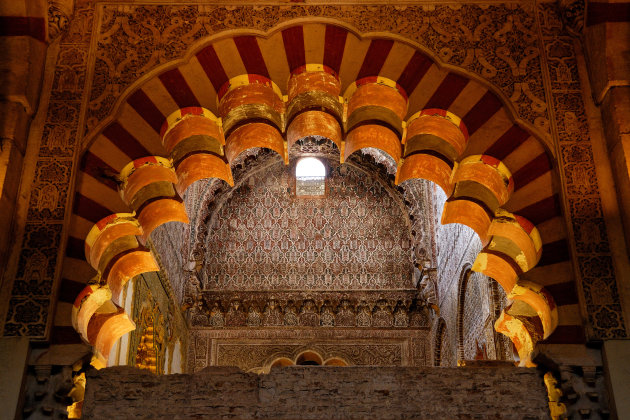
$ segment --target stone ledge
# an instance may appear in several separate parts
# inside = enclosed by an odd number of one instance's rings
[[[429,419],[448,418],[549,419],[547,394],[540,374],[537,370],[496,365],[492,369],[446,368],[357,367],[292,367],[273,369],[269,375],[248,374],[234,367],[209,367],[196,374],[156,376],[149,372],[129,367],[116,367],[88,373],[83,419],[138,418],[160,419],[225,418],[245,419],[256,418],[291,419],[372,418],[388,419],[397,418],[424,418]]]

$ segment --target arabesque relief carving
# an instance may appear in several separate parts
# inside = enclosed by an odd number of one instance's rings
[[[576,257],[591,331],[586,331],[590,337],[604,339],[626,337],[628,333],[619,302],[618,286],[614,277],[613,260],[605,226],[600,195],[597,185],[590,133],[587,124],[576,56],[571,35],[562,31],[562,22],[553,4],[540,4],[538,10],[544,48],[544,57],[550,72],[551,89],[550,94],[555,117],[553,130],[557,133],[559,153],[559,163],[565,174],[567,204],[575,239]],[[580,22],[580,1],[568,2],[571,7],[575,6],[575,21]],[[567,71],[553,73],[553,68]]]
[[[255,328],[244,330],[240,328],[200,329],[192,329],[188,358],[188,367],[190,372],[198,371],[208,366],[238,366],[246,370],[265,367],[276,358],[284,357],[293,360],[305,350],[315,351],[325,360],[332,357],[341,358],[350,365],[403,366],[430,366],[432,362],[429,349],[429,332],[428,327],[413,329],[369,328],[343,328],[339,329],[327,328],[295,328]]]
[[[402,366],[401,348],[400,344],[317,344],[308,346],[297,344],[286,344],[282,345],[264,344],[251,345],[243,344],[222,344],[217,345],[217,366],[237,366],[245,371],[262,369],[269,365],[274,359],[282,358],[293,359],[302,352],[306,350],[316,350],[324,360],[334,357],[342,358],[352,366]]]
[[[363,172],[370,174],[371,182],[384,192],[391,189],[392,200],[398,195],[394,189],[402,190],[404,203],[403,212],[406,210],[411,229],[411,238],[410,243],[413,248],[412,260],[422,266],[434,266],[435,244],[433,235],[426,233],[434,230],[435,220],[431,217],[425,217],[431,206],[431,184],[424,180],[412,179],[397,188],[394,184],[395,163],[385,154],[375,150],[370,153],[353,154],[345,166],[352,166],[343,170],[360,178]],[[224,204],[240,186],[250,195],[261,194],[254,192],[251,186],[244,184],[252,172],[269,171],[271,166],[277,166],[279,161],[276,155],[265,149],[260,149],[241,158],[248,164],[235,164],[232,170],[236,186],[234,190],[227,185],[217,180],[204,180],[189,189],[186,196],[186,206],[191,209],[190,238],[193,258],[197,265],[201,265],[207,250],[207,243],[212,248],[212,241],[208,234],[214,231],[209,226],[218,222],[212,220],[220,217],[219,211],[225,213]],[[339,160],[339,151],[330,141],[312,138],[306,138],[292,146],[289,150],[290,157],[305,155],[315,156],[328,162],[332,162],[333,168],[342,169],[334,162]],[[407,277],[401,278],[400,284],[403,288],[412,286],[411,272]],[[284,179],[288,176],[282,173],[281,167],[272,171]],[[398,212],[395,203],[391,203],[393,212]],[[199,278],[206,278],[207,273],[200,273]],[[278,198],[271,197],[275,204]],[[260,185],[257,190],[264,189]],[[359,202],[366,201],[363,197]]]
[[[31,187],[28,212],[24,234],[8,312],[4,326],[4,334],[10,336],[21,335],[42,339],[47,336],[51,323],[52,292],[59,279],[58,265],[59,249],[62,243],[62,232],[64,217],[68,204],[68,186],[71,182],[79,127],[79,117],[82,100],[85,94],[86,66],[77,64],[77,56],[87,57],[90,45],[94,13],[94,5],[82,5],[75,12],[60,40],[60,49],[55,70],[55,79],[73,80],[71,84],[74,94],[71,98],[67,95],[68,85],[64,83],[53,85],[35,167],[37,171]],[[59,18],[60,29],[64,27],[63,18]]]
[[[188,316],[192,326],[209,328],[238,327],[290,327],[297,326],[320,327],[366,327],[429,328],[431,314],[424,300],[415,290],[406,291],[341,291],[309,292],[283,291],[267,292],[263,291],[235,292],[220,292],[204,291],[202,300],[193,305]]]
[[[501,88],[516,106],[520,116],[545,131],[549,130],[548,113],[541,76],[540,54],[533,11],[529,5],[496,5],[486,6],[453,4],[442,6],[395,5],[371,6],[363,5],[341,6],[302,5],[289,7],[265,6],[250,7],[196,6],[130,6],[104,5],[103,23],[98,35],[99,51],[95,69],[95,77],[109,82],[94,86],[90,96],[90,111],[87,121],[88,127],[92,127],[110,112],[118,94],[145,73],[159,65],[180,57],[191,43],[204,37],[227,29],[250,28],[266,31],[283,22],[304,16],[331,17],[352,25],[362,32],[391,32],[416,42],[432,51],[442,62],[458,66],[477,74]],[[183,27],[179,22],[188,22]]]
[[[418,42],[432,51],[444,62],[459,66],[477,74],[502,89],[514,104],[521,118],[550,133],[559,143],[560,164],[566,174],[566,197],[576,238],[577,261],[582,279],[582,287],[592,327],[591,338],[610,338],[627,336],[619,306],[612,301],[618,294],[601,208],[601,204],[594,177],[594,166],[572,40],[562,29],[561,22],[553,5],[543,4],[534,10],[528,5],[397,6],[294,6],[234,7],[229,10],[218,6],[98,5],[103,17],[93,53],[97,58],[90,71],[76,63],[76,53],[88,55],[95,9],[91,3],[78,9],[62,37],[55,78],[58,82],[53,88],[36,167],[44,167],[52,160],[68,168],[58,172],[55,179],[36,179],[32,186],[29,212],[17,274],[5,326],[5,335],[24,335],[43,338],[50,323],[50,294],[26,294],[25,290],[34,286],[38,291],[51,290],[59,276],[56,251],[61,244],[63,218],[69,199],[59,187],[70,185],[74,155],[85,127],[93,127],[111,112],[115,99],[133,82],[157,65],[179,57],[193,41],[221,30],[242,27],[264,30],[297,16],[326,16],[350,23],[363,32],[389,31]],[[55,231],[43,248],[31,244],[32,239],[40,229]],[[33,267],[42,261],[42,253],[52,272],[35,274]],[[85,122],[80,121],[82,98],[88,98]],[[175,21],[190,23],[175,31]],[[594,285],[606,289],[593,296]],[[549,83],[551,91],[545,92],[543,79]]]
[[[411,237],[401,206],[387,188],[353,167],[325,160],[328,170],[329,195],[319,200],[295,200],[294,193],[288,192],[292,173],[280,162],[246,181],[232,192],[232,198],[219,209],[208,223],[208,236],[203,247],[205,255],[201,281],[204,290],[248,290],[255,284],[265,289],[308,290],[330,290],[389,289],[412,288]],[[230,253],[220,252],[226,246]]]

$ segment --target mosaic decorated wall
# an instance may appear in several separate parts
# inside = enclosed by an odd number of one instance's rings
[[[334,358],[353,366],[368,365],[391,366],[424,366],[430,363],[428,356],[429,309],[420,293],[414,289],[412,235],[409,211],[416,216],[414,235],[431,236],[432,223],[421,212],[426,206],[408,209],[387,179],[361,169],[354,164],[339,165],[338,151],[316,142],[306,141],[296,146],[303,152],[315,153],[327,167],[326,196],[318,198],[302,198],[295,195],[294,164],[287,166],[278,159],[261,159],[260,167],[245,175],[234,190],[216,195],[207,210],[204,245],[198,251],[204,262],[200,275],[200,295],[188,314],[193,331],[188,355],[189,371],[196,371],[208,366],[237,366],[250,371],[267,371],[275,359],[295,360],[304,351],[317,353],[323,360]],[[408,187],[420,197],[422,188]]]

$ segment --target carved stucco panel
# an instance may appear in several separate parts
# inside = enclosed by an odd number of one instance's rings
[[[139,78],[159,65],[181,57],[192,43],[202,38],[225,30],[242,28],[266,31],[286,21],[307,16],[333,18],[353,26],[363,33],[386,32],[402,36],[432,51],[442,62],[460,67],[478,75],[499,87],[515,106],[519,115],[545,132],[549,127],[540,60],[540,42],[537,36],[532,4],[471,5],[383,5],[377,6],[357,5],[347,6],[325,5],[259,6],[233,6],[229,7],[209,5],[185,6],[107,4],[102,6],[102,19],[97,38],[96,62],[87,120],[88,129],[93,127],[110,113],[118,95]]]
[[[553,4],[540,4],[534,16],[533,4],[519,5],[513,4],[438,6],[317,6],[303,5],[250,7],[182,6],[111,4],[98,5],[99,18],[94,20],[95,6],[88,2],[79,8],[62,38],[54,85],[47,117],[36,166],[44,165],[51,159],[71,165],[58,185],[70,185],[73,158],[83,127],[92,127],[110,113],[117,96],[148,70],[162,63],[180,57],[193,41],[222,30],[243,27],[267,30],[281,22],[303,16],[325,16],[347,22],[363,32],[389,31],[414,40],[437,54],[442,61],[476,73],[498,86],[511,99],[523,119],[551,132],[560,144],[561,164],[565,173],[573,175],[567,185],[567,203],[576,233],[576,247],[584,297],[593,327],[592,336],[601,338],[626,336],[624,321],[614,301],[618,291],[614,276],[606,271],[611,258],[601,213],[601,204],[598,191],[592,187],[594,165],[571,39],[562,30],[562,25]],[[19,262],[20,267],[37,266],[43,257],[27,242],[37,229],[55,229],[63,223],[56,215],[64,213],[69,201],[48,178],[42,183],[33,183],[29,213],[34,216],[49,210],[52,215],[28,219]],[[50,303],[50,295],[28,296],[19,293],[32,281],[17,274],[4,333],[8,335],[26,335],[43,338],[50,319],[46,302]],[[27,301],[36,306],[27,312],[41,314],[27,319],[17,315],[21,306]],[[88,54],[97,57],[93,68],[85,68],[75,58]],[[42,277],[43,289],[51,288],[59,272]],[[93,50],[89,52],[94,21],[101,22]],[[58,253],[43,256],[51,267],[57,267]],[[63,234],[54,234],[50,243],[53,248],[61,245]],[[581,216],[590,219],[589,233],[583,233]],[[576,147],[581,149],[579,161],[572,161]],[[605,293],[595,296],[591,291],[600,289],[603,283]],[[89,105],[84,107],[80,98],[88,98]]]
[[[189,371],[194,372],[202,369],[207,366],[238,366],[246,370],[262,367],[280,357],[286,357],[293,360],[304,350],[313,350],[320,354],[325,360],[332,357],[341,357],[352,365],[407,366],[429,366],[428,329],[399,331],[384,329],[370,329],[359,331],[352,329],[301,329],[287,330],[270,328],[250,329],[236,329],[208,330],[192,329],[188,357]]]

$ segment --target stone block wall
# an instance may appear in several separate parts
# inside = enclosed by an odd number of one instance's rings
[[[286,419],[377,418],[463,419],[482,418],[505,419],[549,419],[547,396],[542,378],[538,371],[495,362],[491,367],[444,368],[360,367],[297,367],[275,368],[267,375],[248,374],[234,367],[210,367],[196,374],[156,376],[146,371],[128,367],[114,367],[88,373],[83,419],[139,418],[156,419],[228,418],[239,419],[262,418]]]

